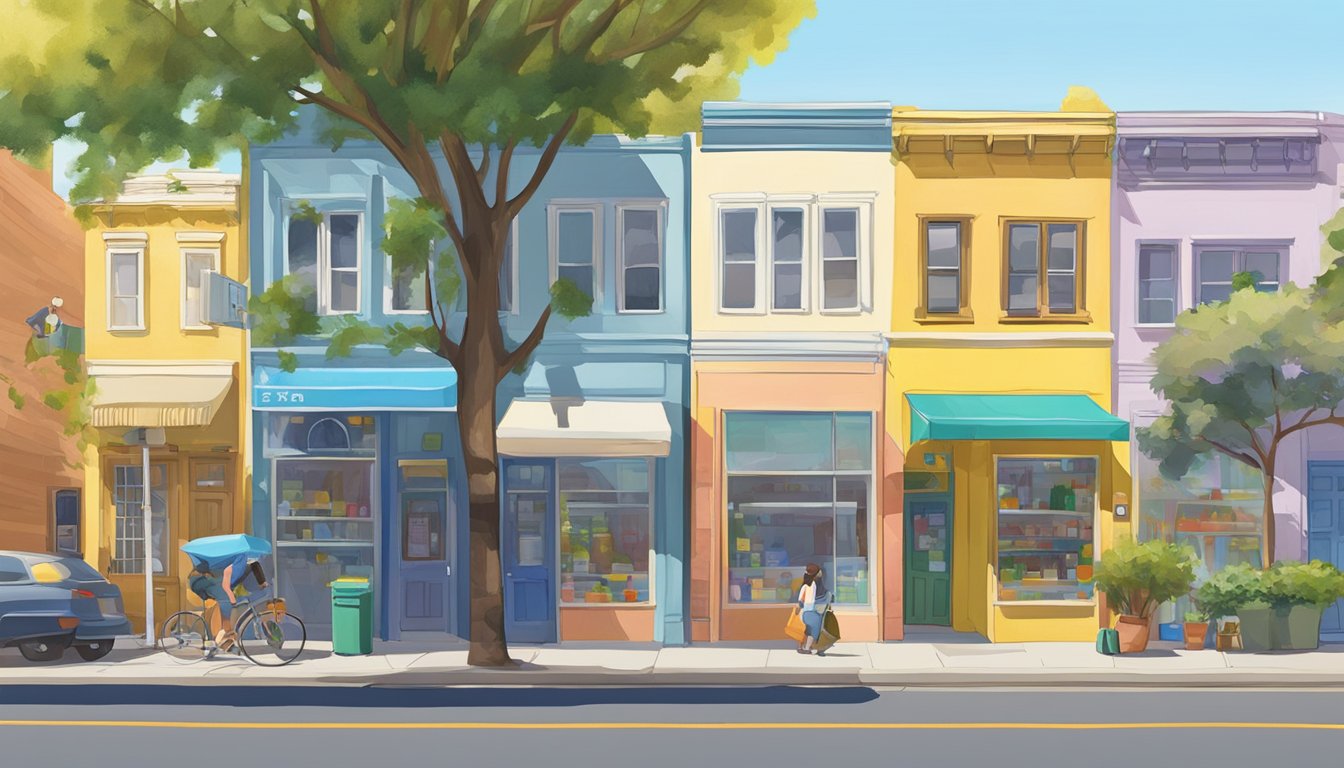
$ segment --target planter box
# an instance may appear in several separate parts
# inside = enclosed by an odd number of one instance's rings
[[[1150,623],[1149,619],[1132,616],[1121,615],[1118,619],[1115,627],[1119,637],[1119,649],[1121,654],[1130,653],[1139,653],[1145,651],[1148,645],[1150,630]]]
[[[1248,651],[1300,650],[1312,650],[1318,647],[1322,612],[1314,606],[1297,605],[1286,608],[1247,608],[1239,611],[1244,649]]]

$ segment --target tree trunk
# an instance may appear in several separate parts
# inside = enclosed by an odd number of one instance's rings
[[[465,462],[469,500],[470,642],[468,664],[474,666],[510,666],[514,664],[508,652],[505,634],[504,589],[501,576],[499,482],[495,427],[497,376],[489,336],[482,329],[469,327],[464,334],[462,347],[464,364],[459,372],[459,434]]]
[[[1273,499],[1273,491],[1275,479],[1275,463],[1271,461],[1262,469],[1264,493],[1263,523],[1264,527],[1262,562],[1266,568],[1274,562],[1275,544],[1275,527]]]

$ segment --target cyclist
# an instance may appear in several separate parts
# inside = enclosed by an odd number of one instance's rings
[[[260,588],[265,589],[268,585],[258,560],[248,558],[244,553],[232,557],[211,561],[189,554],[194,567],[189,583],[190,589],[204,601],[213,600],[217,604],[221,620],[221,626],[215,638],[216,643],[220,650],[227,651],[236,643],[231,614],[236,600],[236,592],[249,574],[253,575]]]

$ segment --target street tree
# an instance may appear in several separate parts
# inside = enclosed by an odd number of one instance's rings
[[[1178,316],[1175,333],[1155,349],[1152,359],[1157,369],[1151,388],[1169,402],[1169,412],[1136,433],[1141,450],[1158,461],[1162,475],[1175,480],[1185,475],[1199,457],[1216,451],[1263,473],[1265,538],[1262,556],[1265,566],[1273,562],[1275,543],[1273,488],[1279,450],[1286,438],[1303,430],[1329,425],[1344,426],[1344,326],[1329,321],[1325,303],[1319,300],[1317,291],[1286,284],[1279,292],[1256,291],[1254,275],[1237,275],[1236,289],[1227,301],[1202,305]]]
[[[115,194],[121,180],[155,160],[188,156],[193,167],[209,165],[223,147],[271,142],[296,125],[299,106],[320,109],[333,119],[324,135],[334,148],[355,135],[377,141],[414,182],[418,197],[403,217],[416,229],[392,257],[424,261],[429,329],[402,325],[384,334],[351,321],[331,330],[336,353],[355,343],[384,343],[394,351],[423,346],[457,369],[461,436],[468,486],[472,665],[508,665],[499,556],[499,498],[494,415],[497,384],[538,347],[552,314],[585,314],[589,305],[571,283],[552,286],[552,302],[523,341],[510,348],[498,320],[498,281],[509,224],[530,201],[565,143],[582,143],[597,132],[674,133],[694,127],[701,100],[736,96],[738,75],[752,63],[767,64],[802,19],[815,13],[814,0],[27,0],[14,9],[0,35],[0,144],[32,156],[64,136],[87,145],[76,163],[75,203]],[[467,309],[460,332],[449,326],[442,281],[432,281],[426,235],[443,232]],[[270,296],[295,312],[269,324],[276,338],[315,329],[293,302]],[[515,179],[510,163],[522,145],[540,149],[535,168]]]

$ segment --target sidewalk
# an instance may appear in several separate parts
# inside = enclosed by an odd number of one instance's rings
[[[572,643],[513,647],[512,656],[522,665],[516,670],[477,669],[466,666],[466,646],[434,642],[377,642],[371,656],[347,657],[332,655],[330,643],[310,641],[298,661],[281,668],[260,668],[235,655],[187,664],[139,646],[137,639],[119,640],[116,649],[100,662],[83,662],[71,651],[57,664],[30,664],[13,649],[0,649],[0,684],[317,685],[383,686],[592,685],[794,685],[1079,687],[1096,686],[1208,687],[1344,687],[1344,645],[1322,646],[1319,651],[1263,654],[1186,651],[1168,643],[1153,643],[1144,654],[1110,657],[1097,654],[1089,643],[989,644],[954,635],[934,635],[893,643],[839,643],[824,657],[798,655],[788,642],[660,648],[652,645]]]

